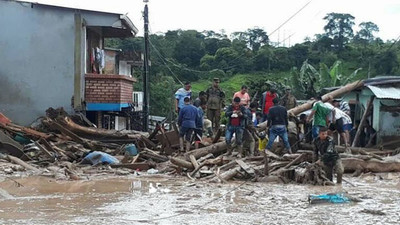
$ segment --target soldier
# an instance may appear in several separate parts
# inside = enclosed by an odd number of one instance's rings
[[[214,131],[215,132],[217,131],[220,125],[220,120],[221,110],[225,105],[224,101],[225,95],[221,88],[219,86],[220,81],[219,78],[214,78],[212,87],[211,87],[206,90],[207,108],[207,117],[210,121],[211,120]]]
[[[322,163],[323,168],[329,180],[333,181],[333,170],[335,170],[337,174],[337,183],[340,184],[342,183],[342,176],[344,171],[341,160],[337,151],[332,137],[328,136],[328,128],[322,126],[319,130],[319,135],[313,142],[314,155],[313,156],[313,162],[317,162]]]
[[[296,99],[291,92],[291,88],[287,87],[289,88],[286,88],[286,92],[284,96],[282,97],[281,102],[280,104],[286,108],[288,110],[293,108],[297,106],[297,101]]]

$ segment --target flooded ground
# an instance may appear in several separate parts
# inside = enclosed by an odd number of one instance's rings
[[[389,174],[368,175],[358,178],[344,177],[356,186],[356,188],[345,182],[342,187],[322,187],[292,184],[288,185],[264,183],[240,182],[231,182],[227,184],[212,184],[204,182],[195,182],[182,178],[174,178],[160,175],[136,176],[84,181],[57,181],[46,177],[12,178],[16,181],[4,178],[0,185],[0,224],[301,224],[399,224],[400,218],[400,174]],[[354,197],[360,198],[362,202],[357,203],[308,205],[308,194],[345,192]],[[386,215],[377,215],[361,212],[363,210],[378,210]]]

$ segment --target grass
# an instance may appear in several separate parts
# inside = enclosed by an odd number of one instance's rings
[[[221,79],[220,86],[227,96],[227,100],[236,92],[240,90],[242,85],[247,84],[251,81],[261,82],[265,82],[267,80],[278,82],[283,82],[283,80],[289,76],[289,72],[280,72],[278,73],[265,73],[243,74],[237,74],[230,77],[226,77]],[[200,80],[192,83],[192,89],[194,96],[197,96],[200,91],[206,91],[212,84],[212,80]]]

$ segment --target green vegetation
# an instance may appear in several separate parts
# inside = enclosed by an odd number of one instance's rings
[[[363,79],[380,75],[394,75],[399,74],[400,70],[399,64],[400,48],[395,40],[384,41],[376,37],[379,27],[371,21],[361,22],[358,26],[358,32],[355,32],[355,19],[351,14],[329,13],[323,18],[326,23],[323,34],[317,34],[312,38],[307,38],[303,43],[299,43],[289,47],[281,47],[269,42],[268,32],[256,27],[242,32],[235,32],[229,37],[224,33],[218,33],[213,31],[175,30],[160,34],[150,34],[150,56],[151,62],[150,77],[151,83],[150,87],[151,95],[150,106],[151,114],[166,116],[171,110],[173,92],[185,81],[191,81],[195,98],[198,92],[205,90],[210,86],[213,76],[221,79],[221,86],[226,93],[227,101],[231,98],[234,92],[240,90],[241,85],[245,84],[249,87],[251,97],[257,93],[259,97],[262,92],[269,88],[275,88],[281,93],[285,86],[292,86],[298,98],[307,98],[314,95],[325,87],[342,85],[357,79]],[[129,39],[107,39],[105,46],[119,48],[129,52],[143,52],[143,36]],[[142,71],[139,69],[134,72],[140,83]]]

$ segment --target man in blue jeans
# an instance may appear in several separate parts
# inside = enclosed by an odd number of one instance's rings
[[[240,105],[240,100],[242,100],[238,97],[235,97],[232,104],[228,106],[227,110],[226,108],[225,116],[228,117],[228,121],[226,130],[225,139],[227,144],[228,150],[227,154],[230,155],[232,154],[232,149],[231,142],[233,135],[234,133],[235,135],[235,142],[239,153],[239,157],[241,157],[243,153],[242,141],[243,137],[243,133],[245,128],[246,122],[248,116],[246,112],[246,108],[244,106]]]
[[[288,122],[287,111],[285,107],[279,105],[279,100],[280,99],[277,98],[273,99],[274,106],[269,109],[268,120],[267,125],[269,128],[269,139],[268,143],[266,147],[266,151],[269,151],[272,147],[274,141],[277,136],[281,137],[284,143],[285,147],[285,151],[290,152],[288,153],[292,154],[291,147],[288,140],[288,135],[287,130]]]

